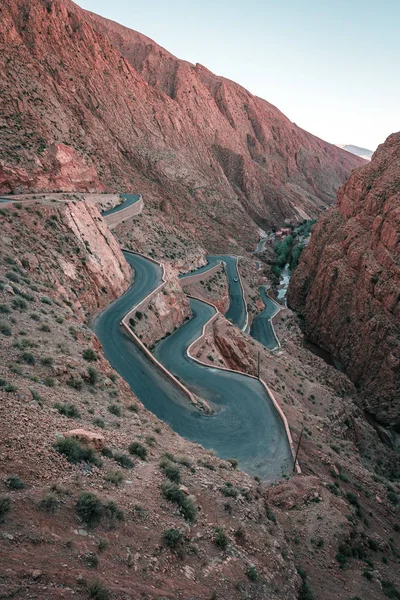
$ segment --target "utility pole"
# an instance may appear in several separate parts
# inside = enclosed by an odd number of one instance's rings
[[[260,381],[260,351],[258,351],[258,378]]]
[[[301,431],[298,442],[295,457],[293,467],[293,472],[295,472],[296,464],[299,451],[302,438],[304,429],[304,427]]]

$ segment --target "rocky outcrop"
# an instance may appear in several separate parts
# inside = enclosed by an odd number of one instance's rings
[[[39,190],[103,190],[105,185],[115,191],[137,190],[145,195],[146,201],[166,212],[195,239],[218,251],[230,237],[252,250],[258,238],[257,224],[266,226],[317,214],[334,200],[337,188],[362,160],[303,131],[269,103],[254,96],[237,84],[215,75],[202,66],[180,61],[146,37],[81,9],[68,0],[4,0],[0,7],[0,80],[2,103],[0,138],[0,192]]]
[[[45,281],[51,295],[61,296],[76,313],[83,315],[92,314],[122,294],[131,282],[131,271],[117,243],[97,209],[92,203],[73,200],[50,201],[26,201],[16,206],[20,207],[16,212],[12,203],[3,206],[1,220],[1,249],[4,254],[12,254],[16,240],[20,239],[20,247],[22,251],[18,258],[25,264],[30,276],[36,281]],[[18,235],[15,234],[15,223],[18,223]]]
[[[364,393],[367,408],[381,424],[400,430],[400,284],[400,132],[392,135],[378,148],[370,164],[354,172],[345,186],[339,190],[337,207],[321,218],[313,229],[310,244],[304,253],[291,281],[288,294],[288,304],[303,315],[307,334],[316,343],[328,350],[344,364],[350,377]]]
[[[83,192],[106,192],[106,186],[99,181],[94,166],[88,166],[72,147],[60,143],[53,144],[44,152],[42,157],[36,158],[36,168],[28,171],[17,167],[10,167],[4,161],[0,162],[0,189],[4,192],[10,192],[17,193],[30,191],[36,192],[56,191],[60,190],[66,192],[76,191]]]

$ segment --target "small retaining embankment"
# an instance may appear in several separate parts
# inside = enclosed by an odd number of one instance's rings
[[[198,408],[200,408],[206,412],[212,413],[213,411],[205,400],[197,397],[185,386],[168,370],[162,365],[148,349],[140,339],[134,332],[130,325],[130,320],[138,310],[147,306],[150,300],[162,290],[166,282],[164,265],[153,259],[138,252],[122,249],[125,252],[140,256],[156,264],[162,269],[162,281],[160,285],[152,291],[129,311],[121,321],[121,325],[126,333],[138,346],[141,350],[155,365],[167,377],[186,395],[191,403]]]
[[[140,195],[139,199],[125,208],[122,203],[120,210],[119,210],[108,215],[104,215],[103,217],[106,223],[110,230],[128,219],[138,215],[141,213],[144,207],[143,197]]]
[[[268,396],[271,400],[283,423],[291,451],[294,461],[295,459],[295,449],[288,422],[286,417],[283,411],[275,397],[272,391],[262,379],[254,376],[253,375],[225,367],[213,365],[212,368],[234,373],[239,374],[254,379],[258,379],[265,389]],[[192,354],[192,349],[205,335],[206,329],[218,316],[218,310],[216,306],[210,302],[194,296],[188,296],[191,298],[199,300],[213,307],[216,312],[207,322],[203,324],[202,332],[198,338],[191,343],[187,349],[187,354],[191,360],[211,369],[210,365],[200,360]],[[295,469],[297,474],[301,474],[301,469],[298,460],[296,460]]]

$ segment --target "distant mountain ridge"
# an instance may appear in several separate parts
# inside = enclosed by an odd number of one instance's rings
[[[373,156],[373,151],[360,147],[353,145],[338,145],[338,147],[343,149],[349,152],[366,160],[371,160],[372,154]]]
[[[0,85],[2,100],[2,125],[0,129],[0,192],[69,190],[84,191],[137,191],[145,196],[147,205],[162,209],[178,226],[210,248],[217,250],[233,240],[246,249],[252,249],[258,239],[258,228],[316,217],[335,201],[337,189],[363,160],[300,129],[270,103],[254,96],[238,84],[212,73],[204,67],[179,60],[145,36],[80,8],[69,0],[2,0],[0,7]]]

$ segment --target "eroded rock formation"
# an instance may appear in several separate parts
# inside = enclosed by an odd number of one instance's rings
[[[288,295],[288,303],[304,316],[306,332],[314,342],[327,349],[344,364],[349,375],[364,393],[367,408],[384,425],[400,429],[400,405],[399,401],[400,381],[400,132],[392,135],[378,148],[370,164],[354,172],[345,186],[339,190],[337,206],[321,219],[312,230],[311,242],[304,253],[290,284]]]

